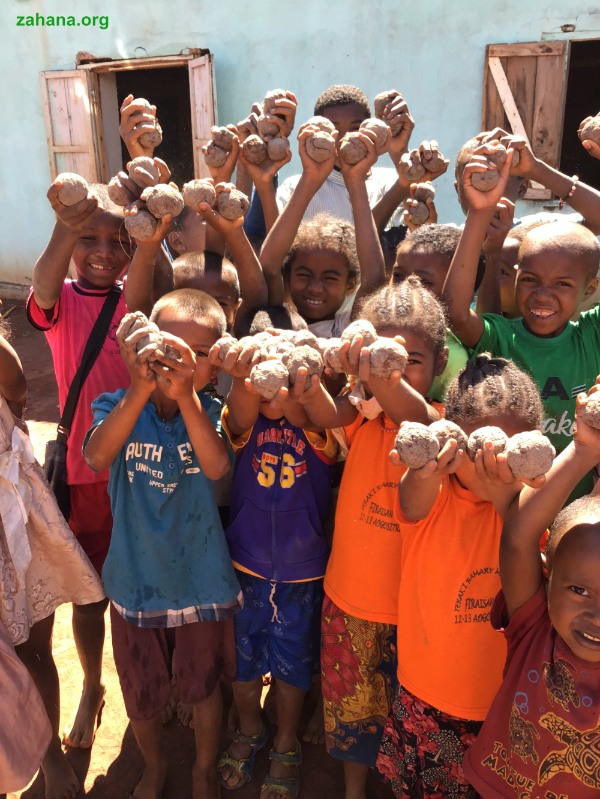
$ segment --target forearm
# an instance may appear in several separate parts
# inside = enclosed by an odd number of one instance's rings
[[[355,421],[358,414],[356,407],[351,404],[347,396],[332,398],[322,386],[317,395],[304,405],[309,418],[316,427],[324,430],[349,426]]]
[[[227,421],[227,425],[232,435],[237,437],[243,434],[253,427],[258,418],[260,406],[260,396],[252,394],[246,389],[244,380],[240,378],[234,378],[232,386],[227,398],[227,406],[228,410]]]
[[[36,303],[43,309],[48,309],[53,307],[60,297],[64,281],[67,275],[72,254],[79,237],[77,232],[57,221],[49,242],[46,248],[39,258],[34,267],[32,281]]]
[[[369,382],[369,388],[381,406],[385,414],[399,427],[403,421],[416,422],[427,425],[440,418],[439,413],[417,392],[405,381],[401,380],[399,385],[395,387],[389,386],[389,381],[372,377]]]
[[[354,221],[357,253],[361,271],[361,283],[358,295],[362,297],[382,286],[385,280],[385,269],[383,255],[376,226],[371,210],[365,180],[358,180],[354,182],[346,182],[352,206]]]
[[[103,422],[94,429],[84,450],[84,457],[90,468],[97,472],[104,470],[110,466],[130,435],[143,409],[149,398],[150,393],[131,386],[120,402],[103,421]]]
[[[173,291],[174,285],[172,263],[165,250],[164,246],[161,246],[155,259],[154,264],[152,295],[153,304],[164,295]]]
[[[500,283],[500,269],[501,263],[499,251],[495,251],[486,255],[485,262],[485,272],[484,277],[478,291],[477,300],[476,311],[478,315],[486,313],[502,314],[502,309]]]
[[[26,403],[27,387],[21,363],[17,354],[10,344],[0,336],[0,392],[10,405],[11,409],[16,416],[21,417]]]
[[[600,234],[600,192],[584,183],[579,183],[572,197],[568,198],[566,202],[585,219],[593,233],[596,235]],[[566,198],[571,190],[573,183],[573,178],[563,174],[537,159],[535,168],[527,177],[543,185],[559,197]]]
[[[398,179],[372,209],[372,213],[378,234],[381,235],[384,231],[387,224],[402,202],[410,196],[410,187],[403,186]]]
[[[272,180],[267,183],[256,183],[256,190],[260,199],[264,217],[267,235],[272,228],[279,215],[279,210],[277,204],[275,187]]]
[[[194,391],[188,398],[179,401],[179,408],[189,436],[190,442],[205,476],[212,480],[218,480],[226,474],[230,465],[226,444],[213,425]]]
[[[248,310],[268,302],[267,284],[259,261],[242,227],[234,229],[227,239],[239,277],[241,294],[243,301],[238,313],[238,319],[242,317]]]
[[[464,230],[447,275],[441,299],[448,309],[450,325],[462,343],[469,347],[475,347],[483,332],[483,322],[477,314],[470,310],[470,306],[474,293],[480,251],[495,209],[491,208],[484,211],[469,210]]]
[[[314,423],[309,416],[307,411],[303,405],[298,402],[289,400],[284,403],[282,409],[283,413],[286,418],[292,425],[311,432],[318,433],[323,433],[323,427]]]
[[[442,478],[438,475],[423,479],[419,478],[414,470],[409,469],[400,480],[398,488],[400,505],[403,514],[409,521],[419,521],[426,518],[431,511],[439,493]]]
[[[250,198],[252,193],[253,183],[252,178],[247,170],[242,163],[238,159],[237,163],[236,174],[236,188]]]
[[[155,280],[154,274],[156,260],[160,257],[159,253],[161,246],[159,242],[138,242],[136,250],[129,267],[125,289],[126,304],[129,312],[140,311],[149,316],[153,306],[153,288]]]

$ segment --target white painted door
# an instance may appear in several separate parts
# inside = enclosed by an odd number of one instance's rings
[[[211,128],[217,123],[217,115],[214,80],[214,59],[212,54],[207,54],[192,60],[188,64],[190,83],[190,96],[194,160],[194,172],[195,178],[210,178],[210,173],[205,163],[201,148],[212,139]]]

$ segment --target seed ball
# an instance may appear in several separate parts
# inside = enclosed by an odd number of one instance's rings
[[[582,418],[585,423],[591,427],[596,429],[600,429],[600,393],[594,393],[587,401],[587,402],[582,409]]]
[[[128,333],[128,337],[134,333],[141,328],[150,325],[148,318],[140,311],[134,311],[127,315],[131,318],[133,318],[133,322],[130,328]]]
[[[223,191],[219,195],[217,201],[218,212],[226,219],[230,220],[234,220],[244,216],[249,208],[250,203],[246,195],[236,189],[232,189],[228,192]]]
[[[517,149],[513,149],[513,155],[511,165],[511,169],[517,166],[520,162],[520,151]],[[500,141],[503,146],[508,150],[512,142],[511,137],[507,136],[508,137],[503,137]]]
[[[386,91],[379,94],[375,97],[374,104],[375,113],[376,117],[382,119],[387,105],[397,95],[392,91]],[[392,136],[396,136],[403,127],[403,123],[401,122],[389,126],[390,130]]]
[[[317,338],[311,331],[302,329],[303,330],[291,331],[282,331],[282,335],[290,341],[296,347],[307,346],[317,350]]]
[[[221,361],[224,361],[231,348],[236,345],[238,345],[238,340],[230,336],[225,336],[217,341],[216,343],[219,347],[219,357]]]
[[[578,133],[578,135],[581,141],[591,140],[592,141],[600,144],[600,116],[596,116],[589,120]]]
[[[394,371],[399,371],[402,375],[405,370],[408,358],[408,353],[404,347],[392,339],[386,338],[379,338],[369,347],[370,355],[370,364],[371,374],[377,377],[389,379]]]
[[[329,339],[321,337],[317,337],[317,341],[315,347],[323,359],[323,357],[329,343]]]
[[[125,227],[130,235],[136,239],[141,240],[147,240],[153,236],[157,227],[157,219],[148,211],[141,209],[134,215],[130,215],[125,218]]]
[[[289,147],[289,141],[285,137],[279,136],[270,140],[267,145],[267,153],[269,158],[273,161],[281,161],[285,159],[287,154],[287,150]]]
[[[280,388],[289,386],[289,378],[288,371],[282,361],[278,360],[268,360],[254,366],[251,371],[250,376],[251,383],[254,389],[265,398],[269,399],[273,399],[278,392]]]
[[[488,192],[497,186],[499,179],[499,171],[495,168],[493,169],[489,169],[484,172],[473,172],[471,175],[471,180],[473,187],[483,192]]]
[[[417,185],[414,194],[415,199],[421,202],[425,203],[429,200],[434,200],[435,196],[435,188],[429,183],[422,183]]]
[[[153,124],[155,129],[151,131],[145,131],[139,138],[140,145],[145,148],[154,148],[161,144],[163,139],[162,134],[162,128],[156,119]],[[151,124],[149,120],[145,121],[143,119],[140,123],[136,124],[135,129],[138,129],[144,125]]]
[[[178,216],[184,208],[184,201],[180,192],[175,188],[167,184],[159,184],[147,191],[146,198],[146,204],[149,211],[157,218],[161,218],[170,213],[174,217]]]
[[[280,89],[268,91],[263,102],[263,107],[266,113],[275,114],[279,110],[274,100],[287,99],[287,91]]]
[[[317,350],[309,346],[296,346],[290,356],[288,362],[289,377],[291,386],[295,384],[297,377],[298,369],[303,367],[308,370],[304,388],[305,391],[310,388],[312,375],[316,374],[320,376],[324,368],[322,359]]]
[[[418,202],[417,205],[405,205],[406,209],[411,216],[413,224],[418,225],[422,225],[429,217],[429,207],[423,202]]]
[[[344,161],[350,165],[358,163],[366,157],[368,153],[367,147],[361,140],[357,132],[352,133],[347,133],[343,138],[340,147],[340,154]]]
[[[337,338],[333,338],[328,340],[327,346],[323,355],[324,364],[338,374],[342,374],[345,371],[342,365],[339,355],[339,351],[341,344],[341,339]]]
[[[556,451],[547,437],[539,435],[534,432],[529,431],[514,435],[509,439],[506,447],[507,463],[516,479],[531,479],[546,474],[552,466]]]
[[[151,344],[156,344],[157,346],[155,351],[155,355],[164,356],[166,348],[164,339],[159,330],[153,323],[148,323],[148,326],[152,328],[151,332],[140,340],[136,346],[136,351],[139,352],[147,346]]]
[[[280,359],[287,368],[288,365],[289,357],[296,347],[288,340],[277,337],[280,340],[268,347],[267,351],[269,356],[274,356]]]
[[[250,349],[251,353],[252,358],[256,352],[260,350],[262,346],[261,343],[255,340],[254,336],[245,336],[239,340],[240,352],[241,352],[245,349]]]
[[[199,208],[202,203],[206,203],[212,207],[216,200],[216,192],[213,184],[207,180],[197,179],[184,184],[182,194],[184,203],[193,210],[198,212]]]
[[[115,176],[109,181],[107,189],[108,195],[112,202],[119,206],[123,207],[129,205],[132,201],[132,196],[129,190],[122,185],[118,176]]]
[[[333,123],[328,119],[322,116],[312,116],[306,123],[317,127],[323,132],[327,133],[332,134],[336,129]]]
[[[276,337],[270,333],[266,331],[262,331],[257,333],[253,336],[254,340],[258,342],[261,347],[266,344],[271,345],[273,342]]]
[[[457,443],[457,448],[454,455],[460,450],[466,453],[467,451],[468,440],[466,435],[458,425],[448,420],[443,419],[429,425],[430,431],[434,433],[438,441],[440,453],[449,440],[454,439]]]
[[[60,173],[55,180],[60,181],[64,183],[58,191],[58,198],[62,205],[67,206],[71,206],[79,202],[87,197],[89,188],[87,181],[76,173]]]
[[[358,319],[351,323],[343,332],[341,336],[341,343],[348,341],[352,341],[356,335],[361,335],[363,338],[363,347],[368,347],[377,340],[377,334],[373,325],[367,320]]]
[[[436,459],[440,449],[438,441],[434,433],[424,424],[410,422],[402,425],[395,442],[395,448],[398,452],[402,463],[410,469],[421,469],[429,462]]]
[[[335,149],[335,140],[330,134],[324,131],[320,131],[306,139],[306,150],[308,155],[317,162],[321,163],[330,158]]]
[[[250,135],[244,142],[242,146],[242,152],[245,159],[252,164],[259,164],[263,162],[267,156],[267,145],[258,135]]]
[[[400,163],[404,175],[407,180],[414,181],[419,181],[425,176],[426,170],[420,163],[414,164],[412,158],[412,154],[415,153],[419,155],[417,150],[412,150],[411,153],[405,153],[402,157]]]
[[[428,159],[423,158],[423,165],[426,171],[433,172],[437,172],[443,169],[445,165],[445,160],[442,154],[438,152],[434,152],[431,159],[427,160]]]
[[[226,127],[219,127],[213,132],[213,136],[212,140],[215,145],[226,152],[230,152],[233,147],[235,133]]]
[[[212,142],[210,142],[207,147],[207,151],[204,157],[205,158],[205,162],[209,167],[218,168],[224,165],[229,154],[223,149]]]
[[[373,118],[365,120],[361,123],[360,128],[372,131],[376,134],[379,145],[383,147],[386,143],[390,134],[390,129],[388,125],[380,119]]]
[[[482,449],[486,441],[490,441],[493,445],[494,456],[505,451],[508,438],[501,428],[494,426],[485,426],[474,431],[468,439],[467,450],[470,459],[474,461],[478,451]]]
[[[159,182],[160,174],[159,169],[151,158],[142,156],[134,159],[130,162],[128,171],[129,177],[135,184],[143,188],[146,188],[147,184],[142,177],[136,175],[135,170],[138,168],[144,169],[148,173],[149,173],[154,182],[150,185],[155,185]]]
[[[486,156],[491,162],[495,164],[497,168],[501,167],[506,160],[507,156],[507,149],[501,144],[499,144],[494,146],[493,152],[487,154]]]
[[[273,122],[270,121],[266,115],[260,115],[257,120],[257,126],[258,132],[261,137],[271,136],[275,136],[279,134],[280,130],[279,126]]]

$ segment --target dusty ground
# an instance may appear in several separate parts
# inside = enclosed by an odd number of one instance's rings
[[[126,717],[112,655],[109,618],[104,654],[104,675],[107,687],[106,703],[94,745],[91,750],[68,750],[68,757],[84,788],[79,795],[102,799],[128,799],[143,768],[143,763]],[[43,463],[45,442],[54,436],[58,417],[58,396],[50,351],[43,334],[31,327],[27,321],[22,303],[4,300],[3,312],[16,305],[9,317],[12,331],[12,343],[21,358],[28,381],[28,405],[26,416],[38,460]],[[61,727],[66,725],[80,695],[82,675],[72,637],[70,606],[63,606],[57,610],[54,632],[54,652],[61,683]],[[302,789],[298,799],[340,799],[344,796],[342,764],[327,756],[324,747],[303,744]],[[179,722],[175,716],[165,727],[164,743],[171,763],[164,799],[188,799],[191,795],[191,768],[194,757],[194,733]],[[254,782],[235,792],[224,791],[222,796],[240,799],[258,799],[262,779],[268,772],[268,746],[258,756]],[[9,795],[10,799],[44,799],[43,778],[40,774],[24,792]],[[369,799],[392,799],[392,792],[372,777],[370,781]],[[221,747],[226,748],[228,740],[223,733]]]

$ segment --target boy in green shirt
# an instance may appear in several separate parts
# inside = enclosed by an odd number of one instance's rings
[[[520,245],[514,297],[521,317],[509,320],[498,314],[479,315],[470,309],[479,255],[490,221],[503,194],[510,175],[513,152],[518,149],[520,155],[519,174],[541,183],[566,201],[595,227],[600,220],[600,193],[590,187],[560,173],[535,158],[526,142],[514,137],[497,186],[486,193],[471,186],[472,174],[496,168],[486,156],[494,150],[488,143],[477,148],[463,172],[463,192],[469,207],[466,224],[447,277],[442,297],[447,305],[451,327],[463,344],[475,354],[486,351],[493,355],[512,359],[517,365],[528,370],[539,387],[546,413],[543,431],[560,453],[573,439],[576,395],[591,388],[600,372],[600,310],[596,308],[582,314],[576,323],[570,321],[578,306],[597,289],[600,260],[600,245],[594,235],[584,226],[566,222],[556,222],[533,230]],[[592,491],[591,473],[577,486],[569,501]]]

